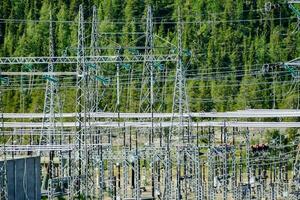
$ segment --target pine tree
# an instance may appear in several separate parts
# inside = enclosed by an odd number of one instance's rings
[[[57,43],[56,47],[57,51],[57,54],[62,55],[66,49],[68,47],[71,45],[69,41],[70,41],[69,39],[70,35],[69,24],[65,23],[65,21],[69,20],[68,17],[69,15],[67,7],[64,2],[60,5],[60,9],[58,13],[57,14],[57,20],[59,23],[58,22],[56,27],[57,39]]]

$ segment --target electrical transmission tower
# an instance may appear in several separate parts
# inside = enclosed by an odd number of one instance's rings
[[[75,142],[74,140],[75,147],[73,151],[72,162],[72,185],[71,198],[82,196],[87,197],[89,188],[87,188],[88,171],[86,165],[87,165],[86,158],[88,154],[87,151],[88,149],[86,145],[85,141],[87,130],[87,126],[88,118],[87,114],[88,94],[88,87],[87,89],[88,80],[86,66],[84,58],[85,54],[84,43],[84,18],[83,7],[81,4],[79,8],[78,27],[78,31],[77,62],[77,70],[76,89],[77,87],[76,96],[76,113],[77,111],[76,120],[77,126],[76,131]]]
[[[50,59],[48,65],[48,71],[47,69],[48,74],[43,77],[47,80],[46,81],[45,98],[44,102],[43,117],[43,124],[41,132],[40,141],[40,145],[56,145],[58,141],[62,146],[62,140],[64,139],[60,135],[60,141],[58,140],[56,135],[60,132],[58,127],[62,127],[61,107],[59,95],[58,90],[59,92],[59,86],[57,78],[54,75],[54,65],[51,59]],[[61,155],[62,152],[57,153],[51,150],[47,156],[45,152],[40,152],[41,155],[49,159],[47,167],[47,171],[44,179],[42,184],[42,188],[48,191],[48,198],[51,199],[53,198],[54,188],[51,184],[53,184],[54,172],[54,165],[53,161],[55,156]],[[51,58],[55,58],[54,41],[54,31],[53,23],[52,14],[50,11],[49,39],[49,57]],[[59,125],[56,124],[59,123]]]
[[[154,66],[154,62],[153,58],[154,50],[153,18],[152,10],[151,6],[148,6],[147,9],[146,27],[145,40],[145,45],[144,50],[145,60],[143,64],[143,70],[141,88],[140,94],[140,98],[139,113],[151,113],[151,128],[148,132],[148,144],[153,146],[154,133],[154,129],[153,122],[154,124],[153,114],[155,109],[154,106],[155,99],[154,84],[155,71]],[[152,189],[152,195],[154,196],[154,190],[153,186],[154,182],[153,178],[154,174],[152,169],[151,173]],[[135,177],[139,177],[139,169],[134,167]],[[135,180],[137,190],[140,190],[139,180]],[[138,160],[134,165],[134,166],[138,165]],[[136,155],[139,161],[138,155]],[[140,198],[140,194],[139,194],[138,198]],[[137,193],[137,191],[134,192]]]
[[[163,199],[181,198],[181,192],[182,188],[180,184],[180,177],[177,178],[177,188],[173,184],[176,182],[172,181],[172,158],[173,150],[175,150],[177,155],[185,157],[188,155],[193,154],[192,151],[180,150],[180,146],[176,149],[171,148],[171,144],[180,145],[184,143],[187,135],[185,131],[185,126],[189,125],[189,119],[184,116],[184,114],[189,113],[185,83],[186,83],[185,76],[185,70],[183,62],[183,47],[182,40],[183,26],[181,12],[181,8],[179,5],[178,10],[177,37],[177,49],[176,74],[174,86],[173,101],[172,111],[173,115],[171,120],[172,122],[171,130],[169,131],[167,145],[164,162],[165,168],[165,175]],[[189,161],[186,159],[186,166]],[[176,113],[180,116],[175,117]],[[185,174],[187,168],[185,168]],[[178,124],[175,125],[176,121]],[[186,183],[185,187],[188,185]],[[181,162],[177,160],[179,163]]]
[[[153,137],[153,128],[154,130],[153,123],[154,101],[155,101],[154,92],[154,78],[155,74],[154,65],[153,55],[154,47],[153,23],[153,19],[151,6],[148,6],[147,9],[146,29],[145,42],[145,53],[144,51],[145,58],[142,78],[143,76],[141,87],[139,112],[151,113],[152,117],[151,116],[152,126],[149,136],[149,144],[151,144]]]
[[[150,6],[148,6],[147,11],[146,29],[145,48],[145,58],[143,72],[143,78],[140,97],[140,112],[153,112],[154,96],[153,90],[154,88],[154,82],[153,53],[154,44],[153,29],[153,21],[152,10]]]
[[[174,115],[172,118],[172,122],[175,122],[175,120],[178,120],[179,124],[178,125],[174,127],[173,125],[171,133],[172,132],[170,136],[174,137],[177,133],[178,141],[184,142],[187,138],[189,140],[188,136],[185,131],[185,126],[189,125],[189,116],[188,118],[183,115],[189,113],[188,100],[186,90],[185,65],[184,67],[183,60],[183,44],[182,40],[183,26],[181,13],[181,9],[182,8],[178,7],[178,11],[177,38],[177,54],[176,75],[174,89],[173,100],[173,104],[172,111],[173,115],[178,113],[179,117],[174,118]],[[182,135],[182,139],[180,141],[180,134]]]
[[[7,173],[7,160],[6,144],[6,140],[4,132],[4,124],[3,111],[4,113],[3,99],[2,88],[0,88],[0,117],[1,123],[0,127],[1,133],[1,141],[0,160],[0,199],[7,200],[8,200],[8,192]],[[1,75],[1,70],[0,73],[0,87],[2,87],[2,83],[3,81]]]
[[[87,65],[87,88],[88,92],[87,105],[88,130],[89,136],[88,140],[90,144],[100,145],[100,139],[98,133],[98,129],[92,125],[96,122],[96,118],[89,113],[99,112],[99,81],[96,80],[99,74],[100,65],[96,63],[91,63]],[[90,188],[89,193],[91,197],[95,197],[95,186],[96,184],[93,177],[95,168],[99,168],[99,175],[100,173],[99,180],[104,181],[102,174],[103,174],[103,168],[102,164],[98,165],[100,156],[99,146],[98,145],[96,150],[94,145],[87,151],[88,166],[87,164],[87,187]],[[96,6],[93,6],[92,11],[92,28],[91,35],[90,52],[90,56],[95,56],[99,55],[98,44],[99,37],[98,34],[98,24],[97,19],[98,15]],[[100,200],[102,195],[102,188],[100,188]]]

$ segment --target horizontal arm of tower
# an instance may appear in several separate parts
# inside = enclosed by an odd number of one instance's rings
[[[224,122],[194,122],[186,123],[188,122],[183,123],[179,122],[163,121],[165,122],[122,122],[121,124],[117,122],[94,122],[87,126],[98,127],[114,128],[121,127],[133,127],[140,128],[163,127],[167,127],[178,126],[180,125],[186,127],[224,127],[225,124],[227,128],[228,127],[261,128],[300,128],[300,122],[255,122],[229,121],[224,124]],[[4,122],[3,128],[43,128],[42,122]],[[71,127],[78,127],[79,125],[73,122],[64,122],[62,126],[66,128]]]
[[[143,55],[109,56],[85,56],[83,62],[86,63],[110,63],[121,62],[137,63],[142,62],[149,61],[153,61],[154,60],[158,62],[169,62],[167,61],[175,62],[177,58],[177,55],[173,54],[170,54],[166,55],[153,55],[152,59],[150,60],[147,55]],[[72,64],[77,63],[82,61],[82,58],[79,58],[75,56],[72,56],[68,57],[0,57],[0,65],[22,64],[47,64],[51,62],[51,63],[56,64]]]
[[[78,74],[75,72],[39,72],[35,71],[33,72],[1,72],[1,75],[4,76],[51,76],[49,75],[54,76],[74,76]]]
[[[102,112],[93,112],[89,113],[91,117],[98,118],[157,118],[176,118],[181,116],[185,117],[206,118],[258,118],[291,117],[300,117],[300,111],[296,109],[249,109],[247,110],[241,110],[229,112],[198,112],[184,113],[181,115],[178,113],[124,113]],[[3,113],[3,118],[7,119],[28,118],[32,119],[33,118],[40,118],[44,117],[44,113]],[[61,117],[66,118],[72,118],[77,116],[77,113],[62,113]],[[60,117],[59,115],[55,117]]]
[[[7,152],[18,152],[37,151],[70,151],[76,149],[78,149],[78,145],[73,144],[55,145],[51,145],[48,144],[44,145],[5,145],[5,147],[0,147],[0,152],[5,150]],[[80,147],[85,147],[91,149],[91,148],[95,148],[97,146],[102,146],[107,147],[111,145],[108,143],[102,143],[100,144],[91,144],[83,145]]]
[[[292,0],[288,1],[288,4],[299,3],[300,3],[300,0]]]

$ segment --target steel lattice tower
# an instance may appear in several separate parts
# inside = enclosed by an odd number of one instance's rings
[[[40,145],[53,145],[57,143],[57,141],[55,137],[58,127],[56,124],[57,120],[61,120],[61,116],[60,101],[58,91],[58,81],[53,74],[54,70],[54,64],[50,58],[48,65],[48,75],[45,76],[46,82],[45,96],[43,114],[43,125],[40,140]],[[51,180],[54,176],[53,175],[54,171],[53,167],[53,160],[55,155],[55,151],[50,151],[48,157],[44,152],[40,152],[40,154],[49,158],[48,168],[45,181],[41,184],[43,184],[43,189],[48,189],[48,198],[52,200],[53,190],[51,184]],[[53,59],[55,55],[54,46],[54,38],[52,13],[50,12],[49,36],[49,57]],[[60,115],[57,118],[56,114]]]
[[[155,76],[154,65],[153,55],[154,47],[153,22],[153,17],[152,10],[151,6],[147,6],[146,30],[145,37],[145,48],[144,52],[145,58],[143,65],[142,83],[141,84],[139,112],[146,113],[151,113],[152,117],[151,118],[152,125],[148,133],[148,142],[150,146],[153,141],[154,130],[153,123],[154,101],[154,74]],[[135,173],[135,189],[134,193],[136,198],[139,199],[141,194],[139,191],[141,186],[141,180],[138,180],[139,175],[140,176],[138,167],[140,166],[139,163],[140,158],[137,151],[136,156],[136,161],[133,166],[133,169]],[[151,181],[153,182],[153,173],[151,174]],[[153,188],[152,189],[152,196],[153,194]],[[153,184],[152,182],[152,188]]]
[[[0,88],[0,106],[1,128],[0,126],[1,131],[1,135],[2,141],[0,153],[0,161],[3,161],[2,165],[0,167],[0,199],[7,200],[8,200],[7,173],[7,161],[6,143],[4,131],[4,126],[3,107],[3,100],[2,89]],[[2,85],[2,80],[0,80],[0,86]],[[0,78],[1,76],[1,70],[0,72]]]
[[[98,131],[96,127],[93,127],[92,123],[96,121],[95,117],[90,115],[90,113],[97,112],[99,111],[98,106],[99,108],[99,84],[96,79],[100,68],[100,65],[96,63],[92,63],[87,65],[88,66],[86,69],[88,74],[87,78],[88,83],[87,87],[88,93],[89,98],[86,99],[88,103],[87,109],[88,111],[87,115],[88,117],[88,125],[89,129],[88,133],[93,136],[89,136],[88,141],[91,144],[99,144],[100,142],[99,135],[95,136]],[[102,168],[104,167],[98,166],[98,162],[94,162],[99,159],[99,155],[96,155],[100,152],[91,147],[91,151],[88,151],[87,160],[88,158],[88,180],[87,184],[90,191],[91,196],[95,194],[95,183],[93,177],[93,172],[94,172],[93,168],[96,167]],[[93,6],[92,21],[91,43],[90,46],[90,56],[95,56],[99,55],[98,44],[98,38],[99,40],[98,32],[98,28],[97,15],[98,15],[96,6]],[[102,174],[100,171],[100,175]]]
[[[146,31],[145,46],[145,50],[144,55],[145,53],[145,58],[143,70],[143,74],[142,76],[143,78],[141,86],[140,101],[139,112],[143,112],[148,113],[149,111],[152,115],[151,122],[152,120],[152,127],[149,136],[149,143],[150,145],[153,139],[153,123],[154,101],[154,74],[155,76],[154,66],[153,53],[154,49],[153,22],[153,18],[151,6],[148,6],[147,9]]]
[[[164,181],[165,186],[163,195],[164,199],[171,199],[175,196],[180,194],[180,188],[177,188],[177,192],[173,191],[175,189],[173,185],[172,176],[172,149],[170,146],[176,136],[178,136],[177,145],[184,143],[184,139],[185,135],[184,131],[185,119],[183,115],[189,111],[187,103],[187,98],[185,88],[185,70],[183,64],[183,53],[182,36],[183,26],[180,5],[178,8],[177,39],[177,56],[176,71],[176,75],[174,87],[173,99],[173,103],[172,110],[173,116],[171,120],[173,124],[177,119],[179,123],[177,126],[172,125],[171,129],[168,136],[167,147],[164,163],[165,165],[165,183]],[[177,118],[174,117],[175,114],[179,114],[179,117]],[[182,141],[180,138],[180,134],[182,134]]]
[[[77,87],[76,96],[76,110],[77,114],[76,119],[76,134],[74,142],[75,146],[73,151],[72,164],[72,189],[71,198],[78,197],[82,195],[86,196],[88,191],[87,184],[86,186],[87,178],[87,170],[86,165],[87,149],[85,137],[86,137],[85,133],[87,133],[87,116],[88,92],[87,83],[88,85],[87,73],[84,56],[85,56],[84,43],[84,18],[83,7],[81,4],[79,8],[78,21],[78,35],[77,58],[77,72],[76,89]]]
[[[99,95],[100,83],[96,80],[99,75],[102,66],[98,63],[93,63],[88,65],[89,82],[88,87],[89,85],[89,97],[90,95],[89,104],[90,112],[99,112],[99,100],[100,102]],[[98,168],[99,174],[99,183],[98,196],[100,200],[104,198],[104,165],[102,156],[103,152],[102,147],[97,146],[97,151],[94,151],[92,155],[93,157],[93,162],[92,166]],[[97,7],[93,5],[92,22],[91,40],[90,49],[90,56],[96,56],[100,54],[98,47],[99,38],[98,29],[98,23],[97,18],[98,16]],[[99,138],[101,138],[99,130],[91,125],[91,123],[96,121],[95,117],[89,115],[90,129],[90,133],[98,135],[92,137],[92,142],[101,145],[102,140]],[[92,186],[94,190],[96,183],[91,180],[93,184]]]
[[[143,79],[141,88],[140,101],[140,112],[149,112],[153,113],[154,95],[153,91],[154,89],[154,76],[153,59],[153,55],[152,57],[154,45],[153,30],[153,21],[152,10],[150,6],[148,6],[147,9],[146,31],[145,46],[145,58],[143,72]]]
[[[186,90],[185,68],[183,62],[183,47],[182,38],[183,26],[181,13],[181,9],[182,8],[178,7],[178,16],[177,33],[178,31],[177,40],[178,45],[177,50],[177,54],[176,75],[174,88],[172,112],[174,116],[174,114],[178,113],[179,117],[175,119],[173,115],[172,122],[176,121],[174,120],[179,120],[179,124],[178,129],[173,127],[171,132],[170,137],[174,137],[174,133],[179,135],[178,136],[178,141],[180,141],[180,134],[182,134],[182,140],[184,140],[180,142],[184,142],[185,138],[185,134],[184,125],[190,121],[184,117],[184,113],[189,113],[188,101],[187,97]]]

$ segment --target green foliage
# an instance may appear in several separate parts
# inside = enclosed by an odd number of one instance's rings
[[[279,144],[286,145],[294,141],[289,140],[292,139],[284,133],[282,133],[278,130],[267,130],[266,133],[266,137],[267,143],[273,148],[270,148],[270,153],[274,155],[279,155],[277,154],[281,151],[286,152],[290,151],[292,146],[286,146],[282,149],[275,148],[279,146]]]
[[[259,71],[264,63],[273,63],[281,62],[295,58],[300,52],[297,46],[300,42],[300,34],[294,31],[297,25],[296,20],[271,20],[279,17],[279,10],[275,9],[269,12],[261,12],[267,0],[252,1],[234,0],[215,1],[199,0],[163,0],[159,1],[153,0],[142,1],[138,0],[73,0],[65,1],[59,0],[51,1],[47,0],[19,1],[1,0],[0,5],[0,18],[27,19],[26,23],[18,23],[14,21],[6,21],[0,24],[0,56],[27,56],[48,55],[48,43],[49,13],[51,8],[54,20],[58,21],[55,25],[55,54],[59,56],[66,52],[70,55],[76,55],[77,41],[77,23],[69,23],[78,18],[78,7],[83,2],[85,12],[84,16],[87,21],[91,21],[91,7],[95,4],[98,8],[99,32],[141,32],[145,30],[145,25],[136,22],[145,21],[147,4],[152,6],[155,21],[154,30],[155,34],[173,43],[177,42],[176,25],[159,22],[177,21],[177,6],[179,5],[182,9],[183,20],[191,23],[184,23],[183,40],[184,48],[193,54],[184,58],[185,64],[188,68],[187,90],[191,111],[223,111],[250,108],[273,108],[273,95],[276,97],[274,105],[279,108],[299,108],[297,87],[293,87],[292,83],[280,84],[275,83],[282,81],[290,81],[292,77],[281,72],[275,80],[268,74],[265,78]],[[121,110],[130,112],[139,110],[140,88],[139,77],[133,77],[133,81],[122,87]],[[144,40],[135,40],[140,36],[136,34],[122,34],[122,37],[101,37],[98,45],[109,46],[115,46],[116,42],[124,46],[144,46]],[[171,111],[173,99],[174,64],[163,63],[162,72],[166,69],[170,72],[166,83],[164,100],[163,111]],[[44,98],[43,89],[38,91],[26,94],[25,106],[27,110],[41,110]],[[5,96],[5,110],[15,112],[20,111],[20,92],[6,91]],[[101,86],[107,90],[100,103],[101,108],[113,109],[116,101],[115,86]],[[74,111],[76,91],[68,88],[64,93],[64,99],[65,111]],[[74,71],[77,67],[69,65],[56,65],[55,71]],[[136,73],[142,70],[142,65],[132,65],[131,69],[121,74],[125,77],[131,72]],[[281,16],[287,17],[295,15],[288,8],[282,5]],[[86,46],[89,46],[90,23],[85,23]],[[100,66],[110,71],[110,77],[115,74],[115,66]],[[163,46],[162,40],[155,40],[155,46]],[[102,50],[102,54],[109,54],[116,53],[111,50]],[[16,66],[7,69],[13,71]],[[106,78],[106,73],[100,75]],[[273,94],[273,85],[276,90]],[[127,48],[124,53],[129,53]],[[163,50],[159,49],[156,53]],[[39,66],[41,70],[45,70]],[[292,92],[288,92],[292,88]]]
[[[295,140],[300,134],[299,130],[296,128],[291,128],[287,129],[286,133],[288,140],[292,142],[295,141]]]

